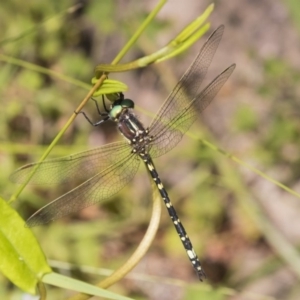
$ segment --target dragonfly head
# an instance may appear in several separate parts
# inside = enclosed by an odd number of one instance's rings
[[[128,109],[134,108],[134,102],[130,99],[121,99],[116,101],[112,104],[111,109],[109,113],[111,119],[115,121],[117,121],[122,113]]]

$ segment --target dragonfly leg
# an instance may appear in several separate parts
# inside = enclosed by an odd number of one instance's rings
[[[109,111],[106,106],[105,103],[104,97],[102,94],[102,100],[105,112],[106,113],[102,113],[99,107],[97,100],[93,98],[90,99],[93,101],[94,101],[97,109],[97,111],[99,115],[104,117],[108,115]]]
[[[102,96],[102,100],[103,106],[107,114],[108,112],[109,114],[109,110],[106,106],[105,100],[103,94]],[[98,113],[101,114],[99,112],[98,103],[96,102],[97,103],[96,106],[97,104]]]
[[[110,119],[109,114],[109,110],[107,108],[105,104],[104,96],[102,94],[102,99],[105,112],[106,113],[102,113],[99,107],[97,100],[93,98],[90,99],[93,101],[94,101],[97,109],[98,114],[104,118],[99,121],[95,122],[95,123],[91,121],[89,117],[87,116],[85,112],[82,111],[78,112],[74,111],[74,112],[77,116],[79,114],[83,114],[83,115],[88,122],[93,126],[97,126]]]
[[[106,120],[107,122],[110,118],[109,119],[109,115],[106,114],[104,118],[101,120],[97,122],[93,123],[86,114],[86,113],[82,111],[78,112],[74,111],[74,112],[77,116],[79,114],[83,114],[83,115],[88,122],[93,126],[95,126],[95,127],[105,122]]]

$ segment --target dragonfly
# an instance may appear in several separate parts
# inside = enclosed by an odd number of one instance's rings
[[[123,94],[119,93],[119,99],[113,102],[108,110],[104,105],[106,112],[101,112],[97,104],[98,112],[103,118],[95,124],[83,113],[85,117],[92,125],[97,126],[106,121],[111,120],[116,122],[117,128],[125,140],[108,144],[101,147],[60,158],[46,160],[42,162],[28,164],[16,170],[11,176],[12,181],[19,183],[24,182],[32,174],[31,184],[65,184],[75,180],[81,182],[78,186],[54,200],[37,211],[26,221],[26,225],[30,227],[45,224],[69,214],[108,199],[118,192],[133,179],[142,161],[158,189],[164,203],[190,261],[201,282],[206,276],[198,257],[195,252],[190,239],[172,204],[155,167],[152,159],[163,155],[168,152],[178,144],[185,133],[195,121],[199,115],[210,103],[235,69],[235,63],[228,67],[203,89],[199,90],[201,84],[206,75],[209,66],[217,49],[223,34],[224,26],[220,25],[210,36],[204,44],[193,62],[174,88],[161,107],[148,128],[144,127],[137,117],[134,111],[134,102],[130,99],[125,99]],[[33,168],[36,172],[32,175]]]

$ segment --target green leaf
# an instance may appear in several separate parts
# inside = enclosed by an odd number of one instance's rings
[[[93,96],[97,96],[106,94],[110,94],[122,92],[127,91],[128,89],[127,85],[119,81],[110,79],[105,79],[101,86],[100,87],[93,95]],[[94,85],[98,80],[97,78],[93,77],[92,80],[92,84]]]
[[[40,278],[46,273],[51,271],[51,269],[47,263],[44,255],[38,243],[30,229],[24,227],[24,221],[15,210],[13,210],[0,196],[0,258],[0,271],[13,283],[24,291],[34,294],[36,291],[36,285]]]
[[[45,283],[49,284],[63,288],[79,292],[91,295],[108,298],[108,299],[123,300],[132,300],[132,298],[129,298],[106,290],[78,280],[70,278],[54,272],[45,275],[42,280]]]

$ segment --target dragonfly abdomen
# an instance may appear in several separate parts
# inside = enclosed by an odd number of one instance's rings
[[[205,273],[201,266],[199,259],[194,250],[191,241],[186,233],[185,229],[178,216],[177,213],[170,200],[168,194],[163,185],[155,168],[150,155],[141,152],[140,156],[144,162],[151,176],[157,187],[167,209],[170,217],[178,234],[183,245],[192,264],[201,282],[205,276],[206,277]]]

